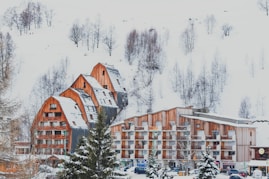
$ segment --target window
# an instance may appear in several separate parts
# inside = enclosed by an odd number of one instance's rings
[[[72,121],[72,122],[76,127],[76,125],[75,121]]]
[[[52,135],[52,131],[46,131],[46,135]]]
[[[107,85],[103,85],[103,88],[108,89],[108,86]]]
[[[104,96],[106,96],[105,91],[103,91]]]
[[[120,85],[119,79],[116,79],[118,84]]]
[[[55,117],[61,117],[61,112],[55,112]]]
[[[51,110],[56,109],[57,105],[55,104],[50,104],[50,108]]]
[[[90,115],[90,119],[93,119],[93,115],[91,113]]]
[[[86,88],[86,82],[83,83],[83,88]]]
[[[66,123],[64,122],[60,122],[60,126],[66,126]]]
[[[104,76],[105,75],[105,71],[103,69],[102,75]]]
[[[55,131],[55,135],[61,135],[61,131]]]
[[[252,136],[252,131],[250,131],[250,136]]]

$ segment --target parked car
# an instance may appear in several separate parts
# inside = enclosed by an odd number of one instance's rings
[[[228,171],[228,175],[235,174],[239,174],[239,171],[236,169],[231,169]]]
[[[240,176],[242,175],[236,174],[231,174],[229,177],[229,179],[244,179],[244,177]]]
[[[247,177],[248,175],[247,171],[239,171],[239,175],[241,175],[243,177]]]
[[[134,173],[141,174],[145,174],[146,172],[146,168],[144,167],[135,167],[134,172]]]

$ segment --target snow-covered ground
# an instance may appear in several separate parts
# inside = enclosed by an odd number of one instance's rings
[[[130,173],[130,174],[132,178],[133,179],[146,179],[146,175],[144,174],[140,174]],[[173,178],[175,179],[193,179],[193,176],[177,176],[175,177]],[[220,174],[218,175],[217,175],[216,179],[229,179],[229,176],[228,175]],[[245,179],[253,179],[253,177],[249,176]],[[264,176],[262,179],[266,179],[267,177]]]

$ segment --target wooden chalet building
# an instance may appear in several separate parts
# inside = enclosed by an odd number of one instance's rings
[[[118,107],[114,99],[111,91],[102,87],[98,81],[96,79],[89,75],[85,75],[81,74],[70,87],[77,89],[81,89],[91,96],[93,103],[98,111],[99,111],[101,107],[105,111],[107,119],[106,120],[109,125],[113,119],[116,117],[118,111]]]
[[[207,147],[210,147],[210,153],[216,160],[220,168],[224,170],[228,167],[235,167],[237,162],[249,161],[253,157],[254,153],[250,151],[250,146],[255,144],[255,127],[249,125],[247,120],[224,117],[202,112],[198,109],[186,108],[177,108],[170,109],[133,117],[124,120],[124,121],[111,125],[111,130],[114,141],[113,146],[117,154],[117,158],[129,165],[134,165],[146,161],[151,151],[155,150],[159,165],[163,166],[168,165],[174,167],[180,167],[181,169],[194,168],[197,162],[201,157],[201,152],[206,150]]]
[[[123,80],[118,70],[113,67],[113,66],[105,64],[99,63],[92,69],[91,76],[95,78],[103,87],[103,88],[107,89],[112,92],[113,95],[118,107],[121,109],[128,105],[128,98],[126,89],[123,84]]]
[[[107,119],[107,124],[110,124],[121,110],[118,104],[123,108],[123,103],[118,103],[115,101],[122,101],[121,96],[127,97],[127,93],[122,91],[126,90],[122,85],[123,83],[118,71],[111,66],[108,71],[107,68],[98,68],[102,66],[107,67],[109,66],[98,63],[93,69],[92,75],[80,74],[69,88],[62,92],[61,92],[59,96],[52,96],[45,100],[42,106],[39,110],[34,119],[31,128],[31,150],[33,154],[40,155],[44,154],[53,157],[54,162],[56,158],[61,159],[63,154],[64,155],[69,152],[73,152],[80,137],[88,135],[88,130],[95,125],[96,119],[97,121],[98,112],[101,108],[105,111]],[[93,76],[99,74],[103,74],[103,70],[105,70],[105,76],[97,79]],[[108,87],[104,88],[103,80]],[[114,71],[112,76],[110,71]],[[44,162],[44,157],[39,157],[43,160]],[[114,84],[116,81],[118,85]]]

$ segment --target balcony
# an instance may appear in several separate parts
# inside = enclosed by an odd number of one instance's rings
[[[190,136],[177,136],[177,140],[183,141],[190,140]]]
[[[164,145],[161,147],[164,149],[172,149],[172,146]]]
[[[130,140],[131,137],[129,136],[122,136],[122,140]]]
[[[231,146],[221,146],[221,150],[223,150],[234,151],[235,149],[235,147]]]
[[[130,155],[128,154],[122,154],[122,158],[130,158]]]
[[[144,146],[141,144],[136,144],[135,147],[135,149],[144,149]]]
[[[130,149],[130,145],[122,145],[122,149]]]
[[[67,140],[67,136],[63,135],[39,135],[35,137],[37,138],[35,139],[52,139],[50,140],[55,139],[65,139],[66,138]]]
[[[206,140],[215,140],[219,141],[220,139],[220,135],[212,135],[214,136],[210,135],[207,135],[206,138]]]
[[[222,154],[221,159],[222,160],[233,160],[233,156],[229,155],[231,156],[223,156]]]
[[[190,131],[190,126],[189,125],[187,126],[177,126],[176,129],[178,131]]]
[[[38,126],[37,125],[36,130],[40,131],[45,130],[66,130],[66,126]]]
[[[192,135],[191,137],[191,141],[192,140],[202,141],[200,140],[204,141],[205,140],[205,136],[203,135],[199,136],[201,135]]]
[[[136,155],[135,158],[144,159],[144,155]]]
[[[222,135],[221,138],[222,141],[235,141],[236,139],[235,135],[230,136],[226,135]]]
[[[173,140],[173,136],[169,135],[171,136],[162,136],[162,139],[165,140]],[[174,138],[175,140],[175,137]]]
[[[202,146],[200,145],[192,145],[191,148],[194,149],[198,150],[202,150]]]
[[[141,130],[148,131],[148,126],[137,126],[136,125],[135,130],[139,130],[137,131]]]
[[[162,159],[173,159],[173,156],[171,155],[167,155],[162,157],[164,158]]]
[[[210,149],[213,150],[220,150],[220,145],[214,145],[210,146]]]

